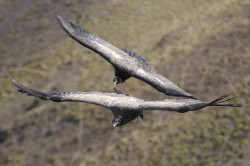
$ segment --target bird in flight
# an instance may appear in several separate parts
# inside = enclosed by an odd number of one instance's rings
[[[90,33],[75,25],[71,22],[67,21],[58,15],[57,19],[60,25],[65,31],[68,35],[84,46],[92,50],[100,55],[110,63],[111,63],[115,70],[115,76],[113,80],[115,85],[124,82],[127,78],[133,77],[145,82],[153,87],[159,91],[164,93],[170,96],[177,96],[191,98],[196,99],[192,95],[186,92],[179,87],[174,83],[158,73],[152,65],[140,56],[134,52],[127,49],[122,50],[109,43],[98,37]]]
[[[221,106],[238,107],[241,105],[233,104],[224,104],[224,102],[231,100],[236,97],[226,98],[230,95],[224,95],[216,99],[211,102],[204,102],[199,100],[193,99],[171,100],[173,99],[155,100],[147,101],[128,95],[116,88],[115,87],[115,91],[119,94],[111,93],[103,93],[94,91],[90,92],[70,92],[48,93],[44,93],[30,89],[29,89],[12,79],[12,81],[19,89],[18,91],[22,93],[26,93],[27,95],[37,97],[44,100],[50,100],[54,102],[82,102],[89,103],[101,106],[107,108],[111,110],[114,116],[112,123],[113,127],[121,126],[126,124],[131,121],[139,117],[143,118],[143,111],[155,110],[166,111],[172,111],[181,113],[185,113],[185,112],[198,110],[208,106]]]

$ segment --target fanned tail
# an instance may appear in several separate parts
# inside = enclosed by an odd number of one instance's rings
[[[223,103],[231,100],[237,97],[235,96],[236,97],[232,97],[228,99],[225,99],[230,96],[230,94],[226,94],[216,99],[209,103],[208,102],[208,106],[222,106],[237,107],[241,107],[241,105],[237,104],[221,104]],[[223,100],[224,99],[226,100]]]

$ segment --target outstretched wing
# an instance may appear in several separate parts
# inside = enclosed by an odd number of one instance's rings
[[[177,100],[173,100],[167,99],[159,101],[144,101],[144,100],[122,94],[107,93],[95,92],[71,92],[49,93],[44,93],[29,89],[23,86],[14,80],[12,78],[12,82],[19,88],[19,92],[23,93],[27,93],[28,95],[37,97],[44,100],[50,100],[56,102],[62,102],[66,101],[75,102],[82,102],[89,103],[97,105],[108,108],[112,110],[133,111],[156,110],[169,111],[182,112],[180,113],[197,110],[203,108],[207,106],[221,106],[238,107],[241,105],[233,104],[222,104],[234,98],[225,99],[230,95],[225,95],[211,102],[205,102],[198,100],[191,99]],[[120,93],[120,91],[117,92]]]
[[[118,60],[123,60],[127,55],[125,52],[109,43],[98,37],[88,32],[68,21],[64,19],[60,16],[58,14],[57,19],[60,25],[65,31],[68,35],[84,46],[94,51],[99,54],[113,65],[115,65]]]
[[[224,95],[216,99],[211,102],[205,102],[198,100],[191,99],[177,100],[170,100],[152,101],[145,101],[141,107],[144,110],[156,110],[169,111],[173,111],[181,113],[185,113],[185,112],[198,110],[208,106],[218,106],[237,107],[241,107],[241,105],[235,104],[224,104],[224,102],[229,101],[235,98],[235,97],[230,98],[226,99],[231,95]]]
[[[32,96],[37,97],[44,100],[50,100],[54,102],[82,102],[89,103],[97,105],[111,109],[125,109],[123,110],[134,109],[134,110],[138,109],[139,104],[143,102],[143,100],[130,96],[124,95],[126,94],[105,93],[98,92],[94,91],[90,92],[69,92],[49,93],[45,93],[33,90],[25,87],[13,79],[12,78],[12,82],[20,89],[18,91],[22,93],[26,93],[28,96]]]
[[[116,95],[118,99],[124,95],[121,96],[117,94],[112,93],[108,94],[109,93],[93,92],[69,92],[49,93],[44,93],[30,89],[29,89],[25,87],[19,83],[12,79],[12,81],[19,89],[18,91],[22,93],[26,93],[28,96],[32,96],[37,97],[44,100],[50,100],[54,102],[63,102],[67,101],[72,102],[82,102],[89,103],[101,106],[108,108],[114,107],[115,105],[116,104],[112,102],[116,97]]]
[[[157,73],[148,73],[143,70],[140,70],[140,69],[136,71],[136,75],[135,77],[145,82],[153,87],[159,91],[164,93],[170,96],[174,96],[185,97],[193,99],[197,99],[191,95],[191,94],[185,91],[178,86],[174,83],[165,77]]]

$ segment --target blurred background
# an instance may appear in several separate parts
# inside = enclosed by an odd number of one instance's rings
[[[0,165],[11,166],[42,166],[46,165],[61,166],[135,165],[171,165],[202,165],[217,166],[250,165],[250,107],[250,2],[246,0],[209,0],[205,1],[195,0],[154,0],[72,0],[45,0],[41,1],[23,0],[0,0],[0,6],[0,148]],[[97,54],[82,46],[69,37],[60,27],[55,19],[57,14],[120,48],[127,48],[139,54],[155,66],[159,73],[165,76],[185,90],[201,100],[210,101],[224,94],[230,93],[239,98],[230,102],[241,103],[243,107],[237,108],[210,107],[198,111],[182,114],[170,112],[150,111],[144,113],[144,120],[137,119],[125,126],[113,129],[111,124],[112,116],[111,112],[107,109],[84,103],[55,103],[48,101],[44,101],[18,93],[16,88],[9,79],[13,78],[27,87],[46,92],[73,91],[98,91],[113,92],[113,82],[114,71],[111,65]],[[148,100],[154,100],[170,98],[137,79],[131,78],[118,87],[131,95]]]

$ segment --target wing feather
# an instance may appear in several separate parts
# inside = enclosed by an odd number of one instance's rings
[[[70,92],[48,93],[44,93],[29,89],[20,84],[12,79],[12,82],[19,88],[19,92],[23,93],[27,93],[29,95],[37,97],[44,100],[50,100],[56,102],[70,101],[71,102],[84,102],[93,104],[108,108],[112,110],[133,111],[156,110],[169,111],[173,111],[183,113],[188,111],[192,111],[197,110],[203,108],[207,106],[223,106],[236,107],[240,107],[240,105],[234,104],[221,104],[227,101],[231,100],[234,98],[226,99],[229,95],[224,95],[215,100],[211,102],[204,102],[199,100],[189,99],[177,100],[173,100],[167,99],[159,101],[144,101],[144,100],[122,94],[107,93],[95,92]],[[119,89],[115,90],[119,93],[122,93]]]
[[[77,102],[82,102],[91,103],[99,105],[101,105],[102,100],[98,99],[98,95],[100,97],[109,97],[102,94],[104,93],[96,92],[67,92],[49,93],[44,93],[30,89],[29,89],[25,87],[19,83],[12,79],[12,81],[19,89],[18,91],[22,93],[26,93],[27,95],[37,97],[44,100],[50,100],[56,102],[62,102],[66,101]],[[97,99],[98,100],[95,100],[95,96]]]
[[[147,61],[142,57],[140,56],[136,53],[128,49],[123,49],[125,53],[126,52],[130,57],[133,57],[138,63],[140,68],[142,68],[146,71],[150,73],[157,73],[154,67]]]
[[[67,92],[49,93],[45,93],[33,90],[25,87],[13,79],[12,78],[12,82],[20,89],[18,91],[22,93],[26,93],[28,96],[32,96],[37,97],[44,100],[50,100],[54,102],[67,102],[65,101],[72,102],[82,102],[89,103],[93,104],[112,109],[138,109],[138,106],[143,100],[135,98],[135,97],[124,95],[126,94],[105,93],[98,92],[94,91],[90,92]]]
[[[197,99],[194,97],[189,93],[185,91],[178,86],[174,83],[165,77],[157,73],[150,73],[143,71],[145,70],[137,69],[133,75],[136,78],[145,82],[153,87],[159,91],[164,93],[170,96],[175,96],[186,97],[194,99]]]
[[[60,25],[65,31],[68,35],[84,46],[94,51],[99,54],[104,58],[114,65],[116,60],[121,59],[122,59],[127,56],[126,55],[122,50],[116,47],[100,38],[90,33],[75,25],[71,22],[67,21],[60,16],[58,14],[57,19]]]
[[[227,99],[226,98],[230,95],[224,95],[216,99],[211,102],[206,102],[198,100],[192,99],[174,100],[170,100],[152,101],[145,101],[141,107],[143,110],[156,110],[169,111],[173,111],[181,113],[184,113],[190,111],[195,111],[203,108],[209,106],[218,106],[237,107],[241,107],[241,105],[237,104],[221,104],[223,103],[230,100],[234,99],[236,97],[234,97]],[[222,100],[225,99],[227,100]]]

